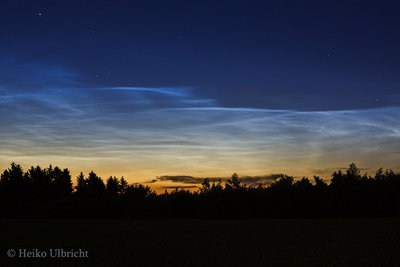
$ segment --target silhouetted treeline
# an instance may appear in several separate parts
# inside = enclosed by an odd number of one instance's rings
[[[47,218],[264,218],[287,217],[321,217],[344,216],[400,216],[400,173],[395,173],[391,170],[378,170],[374,177],[360,174],[360,171],[353,162],[345,172],[339,171],[333,173],[329,184],[316,175],[312,181],[305,177],[297,181],[291,176],[284,175],[269,185],[247,186],[242,184],[240,179],[236,173],[224,183],[205,179],[198,191],[178,189],[158,195],[147,186],[139,184],[128,184],[124,178],[109,177],[105,182],[91,170],[86,178],[82,172],[77,178],[76,187],[72,186],[71,176],[68,170],[50,166],[48,168],[32,167],[24,173],[20,165],[12,163],[10,168],[2,172],[0,180],[0,217]]]

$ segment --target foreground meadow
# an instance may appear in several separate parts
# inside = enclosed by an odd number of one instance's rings
[[[254,220],[4,220],[0,221],[1,266],[163,266],[167,265],[186,266],[272,266],[282,265],[293,266],[305,265],[320,266],[396,266],[400,265],[400,218],[348,218],[346,219],[298,219]],[[16,250],[23,248],[30,250],[37,249],[44,251],[59,248],[88,250],[89,258],[7,258],[7,251],[10,247]]]

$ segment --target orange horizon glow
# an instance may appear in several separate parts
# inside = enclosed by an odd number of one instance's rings
[[[94,171],[105,182],[110,176],[119,178],[124,177],[129,184],[133,184],[138,183],[149,186],[150,188],[158,193],[172,190],[176,187],[178,188],[183,187],[187,190],[197,190],[197,187],[201,186],[201,181],[205,178],[221,178],[222,182],[234,173],[238,173],[239,177],[254,176],[262,176],[274,174],[285,174],[294,177],[295,180],[307,177],[312,181],[313,176],[319,176],[327,182],[331,180],[331,174],[335,171],[346,169],[351,161],[347,161],[336,165],[338,167],[325,167],[325,169],[308,168],[301,164],[294,165],[292,169],[286,168],[261,169],[257,170],[253,168],[235,168],[229,169],[229,166],[213,170],[206,168],[202,170],[198,168],[183,168],[178,171],[174,168],[170,166],[160,166],[152,169],[138,168],[126,166],[120,163],[114,162],[114,164],[106,165],[99,162],[85,165],[83,162],[74,162],[70,160],[65,160],[70,164],[64,164],[59,160],[48,161],[46,160],[32,160],[30,161],[26,160],[15,161],[15,163],[20,165],[25,172],[32,166],[36,167],[38,165],[43,168],[47,168],[50,164],[54,167],[57,166],[62,169],[67,168],[70,172],[72,181],[75,186],[77,177],[82,171],[86,178],[90,171]],[[160,181],[154,182],[159,176],[192,176],[199,179],[200,183],[186,183],[167,181]],[[379,168],[398,170],[396,168],[392,168],[375,164],[367,166],[368,162],[355,162],[360,169],[362,174],[367,173],[372,177]],[[6,165],[3,161],[0,165],[1,172],[10,167],[10,163]],[[241,166],[237,163],[237,167]],[[186,187],[194,186],[190,188]]]

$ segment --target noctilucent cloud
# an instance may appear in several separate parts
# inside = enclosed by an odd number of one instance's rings
[[[25,169],[33,165],[56,165],[69,168],[74,175],[93,170],[105,179],[108,175],[124,176],[131,182],[151,182],[152,186],[169,188],[182,183],[181,177],[187,177],[196,184],[194,177],[227,177],[235,171],[251,180],[269,179],[280,173],[298,176],[320,175],[328,180],[333,170],[344,168],[353,161],[365,172],[372,174],[379,167],[398,169],[400,165],[400,20],[396,12],[399,7],[395,2],[348,1],[340,3],[335,2],[237,1],[144,1],[1,1],[0,23],[0,168],[5,169],[12,162],[20,163]],[[185,187],[192,187],[186,179]]]

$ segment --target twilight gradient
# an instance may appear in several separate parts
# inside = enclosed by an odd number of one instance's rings
[[[327,179],[334,169],[343,168],[353,161],[370,174],[379,167],[398,169],[400,156],[400,107],[392,106],[367,109],[341,110],[307,110],[230,107],[223,106],[217,99],[197,97],[197,87],[149,87],[123,86],[87,87],[80,79],[78,74],[38,62],[22,63],[11,59],[1,61],[0,108],[0,169],[5,169],[12,162],[20,163],[26,168],[38,164],[44,166],[51,164],[70,168],[74,177],[81,170],[87,173],[92,169],[105,179],[110,175],[123,176],[130,182],[145,182],[164,175],[191,175],[195,177],[226,177],[236,171],[241,175],[253,176],[280,173],[301,176],[321,175]],[[151,186],[171,186],[171,183],[159,181]]]

